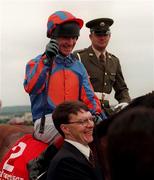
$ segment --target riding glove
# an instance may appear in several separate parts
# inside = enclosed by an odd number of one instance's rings
[[[45,53],[47,57],[48,58],[44,60],[44,64],[50,66],[53,60],[53,59],[58,53],[59,48],[58,43],[55,39],[51,39],[49,43],[47,44],[46,48]]]
[[[95,123],[98,124],[102,121],[107,119],[107,117],[105,113],[104,112],[100,114],[96,114],[94,115],[95,117]]]
[[[127,102],[123,102],[118,104],[113,108],[116,110],[121,110],[125,108],[128,104]]]

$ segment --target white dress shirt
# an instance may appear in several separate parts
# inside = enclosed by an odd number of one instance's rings
[[[77,148],[89,161],[90,150],[90,147],[88,145],[86,146],[82,144],[71,140],[65,139],[63,140],[67,142],[68,142]]]

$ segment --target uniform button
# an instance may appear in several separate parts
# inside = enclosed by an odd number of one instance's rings
[[[104,85],[106,86],[107,84],[105,81]]]
[[[105,72],[105,75],[107,75],[107,72]]]
[[[110,54],[109,56],[108,56],[110,60],[111,58]]]

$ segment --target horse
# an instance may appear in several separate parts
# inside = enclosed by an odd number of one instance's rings
[[[96,145],[98,159],[100,164],[100,166],[104,175],[105,180],[112,180],[109,166],[108,151],[107,146],[108,148],[108,140],[107,138],[108,134],[108,130],[113,122],[120,116],[120,118],[122,114],[126,113],[135,108],[141,108],[154,109],[154,91],[153,91],[149,93],[135,98],[129,103],[130,104],[120,111],[118,111],[110,116],[108,119],[108,120],[100,122],[96,127],[94,136]]]
[[[129,109],[139,106],[145,106],[148,108],[154,108],[154,92],[151,94],[145,95],[141,97],[134,99],[126,108],[121,111],[114,114],[108,118],[108,119],[97,124],[94,130],[94,142],[91,147],[93,148],[95,152],[94,154],[100,165],[101,170],[105,180],[111,180],[110,173],[107,156],[107,138],[108,129],[114,120],[116,116],[117,116],[120,114],[126,112],[124,111],[129,111]],[[2,149],[2,145],[3,145],[3,147],[5,142],[9,142],[7,143],[7,147],[10,141],[9,139],[8,141],[6,136],[6,141],[0,141],[0,142],[4,142],[2,143],[4,144],[1,143],[0,146]],[[20,132],[16,138],[16,141],[20,135],[21,138],[23,132],[23,128],[21,131],[21,129],[17,131]],[[2,127],[0,125],[0,132],[7,131],[8,131],[7,129],[8,127],[8,130],[10,125],[6,125],[7,128],[2,130],[1,131]],[[13,140],[12,139],[11,143],[14,141],[15,143],[15,139]],[[13,137],[15,137],[16,136],[11,135],[11,133],[9,134]],[[0,179],[1,177],[1,172],[0,173]],[[26,180],[28,180],[28,176],[27,179],[23,179]],[[1,139],[1,135],[0,137]],[[10,138],[9,136],[8,138]],[[45,147],[44,148],[45,150]],[[0,170],[1,171],[1,168]]]

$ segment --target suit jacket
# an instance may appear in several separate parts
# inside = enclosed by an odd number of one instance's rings
[[[106,62],[105,64],[101,63],[97,57],[96,57],[95,53],[92,48],[92,46],[89,47],[82,50],[78,50],[74,52],[74,54],[78,59],[80,55],[80,59],[82,63],[83,63],[87,71],[89,76],[90,76],[90,80],[93,86],[95,92],[101,92],[105,93],[110,94],[112,90],[112,87],[115,91],[115,98],[119,103],[122,102],[130,102],[130,97],[129,95],[127,86],[124,79],[119,60],[117,57],[110,53],[106,52]]]
[[[47,175],[47,180],[103,180],[102,175],[99,168],[97,166],[96,168],[91,165],[87,159],[76,147],[71,144],[65,141],[62,147],[52,160],[51,160]]]

